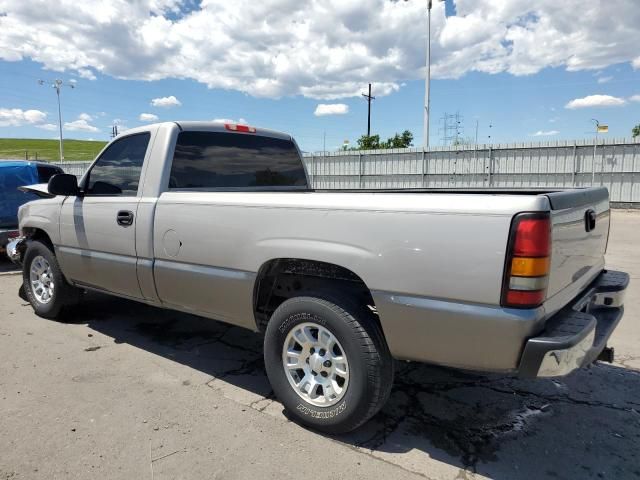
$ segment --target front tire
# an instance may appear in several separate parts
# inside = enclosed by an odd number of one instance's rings
[[[265,367],[274,392],[288,412],[291,418],[302,424],[327,433],[335,434],[348,432],[360,426],[377,413],[387,400],[393,383],[393,361],[377,322],[366,308],[354,305],[346,298],[328,299],[316,297],[296,297],[283,302],[273,314],[267,327],[264,343]]]
[[[25,295],[37,315],[49,319],[58,319],[64,307],[71,306],[78,302],[80,295],[80,291],[68,283],[63,275],[53,251],[45,243],[35,240],[28,243],[23,262],[23,286]]]

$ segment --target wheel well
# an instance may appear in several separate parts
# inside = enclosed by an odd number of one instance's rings
[[[40,241],[45,244],[53,251],[53,244],[48,234],[44,230],[37,228],[29,227],[23,228],[23,230],[27,238],[31,240],[36,240]]]
[[[331,263],[300,259],[283,258],[271,260],[264,264],[259,270],[255,285],[254,296],[254,313],[258,330],[264,331],[271,316],[281,303],[290,298],[321,292],[338,293],[342,296],[346,295],[374,313],[373,317],[379,322],[373,298],[369,289],[360,277],[348,269]]]

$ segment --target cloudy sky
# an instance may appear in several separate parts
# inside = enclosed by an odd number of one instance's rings
[[[114,120],[124,128],[157,121],[183,119],[229,119],[291,132],[305,150],[321,149],[325,137],[328,150],[335,148],[348,138],[352,142],[366,130],[366,102],[361,96],[371,81],[374,95],[372,130],[385,136],[408,128],[415,133],[417,145],[422,143],[422,104],[424,95],[426,0],[307,0],[233,0],[145,0],[67,1],[49,2],[34,0],[0,0],[0,137],[55,137],[57,125],[57,109],[54,90],[38,81],[61,78],[76,88],[63,87],[63,120],[66,137],[108,139]],[[609,136],[628,136],[640,117],[640,9],[637,0],[447,0],[446,4],[434,0],[432,52],[433,62],[431,144],[440,145],[439,119],[444,113],[460,112],[464,119],[462,136],[474,138],[477,121],[479,142],[502,142],[583,138],[591,135],[593,117],[611,126]]]

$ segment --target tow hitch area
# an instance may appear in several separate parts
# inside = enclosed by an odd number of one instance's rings
[[[601,352],[597,358],[598,361],[601,361],[609,363],[613,363],[614,357],[615,352],[613,347],[605,347]]]
[[[551,318],[538,336],[531,338],[526,342],[519,368],[519,375],[525,378],[562,376],[599,360],[612,363],[614,354],[613,349],[605,345],[623,315],[624,295],[629,282],[629,275],[623,272],[605,271],[586,289],[584,294]],[[582,307],[589,305],[588,310]]]

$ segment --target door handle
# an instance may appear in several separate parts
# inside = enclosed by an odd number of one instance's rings
[[[129,211],[122,210],[117,212],[117,223],[122,226],[130,226],[133,224],[134,216],[133,212]]]

